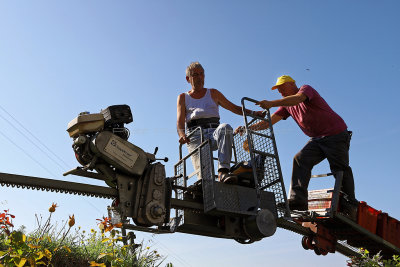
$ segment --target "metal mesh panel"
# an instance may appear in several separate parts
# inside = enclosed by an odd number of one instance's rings
[[[185,183],[186,171],[186,162],[185,160],[175,165],[175,176],[182,176],[178,178],[177,178],[175,184],[180,187],[184,187]],[[174,196],[173,197],[177,199],[183,200],[183,189],[179,188],[176,188],[173,192]],[[183,224],[184,222],[184,211],[176,208],[175,213],[175,217],[177,218],[181,218],[179,225]]]
[[[205,212],[214,208],[215,208],[214,193],[213,186],[214,176],[214,167],[212,159],[212,152],[210,146],[210,142],[208,141],[202,143],[193,153],[190,158],[186,158],[182,160],[175,165],[175,177],[182,176],[177,178],[175,183],[176,187],[172,194],[175,194],[171,197],[181,200],[184,200],[184,188],[188,188],[188,182],[189,181],[185,180],[190,178],[191,181],[195,181],[202,178],[202,185],[203,191],[206,195],[204,205]],[[181,217],[180,225],[184,224],[184,210],[176,209],[175,212],[176,218]],[[194,171],[190,174],[188,173],[188,169],[191,170],[194,168]],[[199,169],[195,169],[197,165]]]
[[[202,179],[202,183],[204,199],[204,211],[206,212],[214,208],[216,204],[215,204],[213,184],[215,175],[214,174],[214,167],[212,157],[212,152],[210,146],[210,140],[200,147],[201,154],[200,152],[201,171],[200,171]]]
[[[237,133],[234,137],[234,142],[236,150],[237,160],[238,162],[245,161],[251,162],[251,153],[253,156],[253,160],[256,167],[256,173],[259,184],[259,188],[264,191],[273,192],[275,196],[275,201],[279,218],[289,214],[285,204],[287,199],[283,181],[282,173],[280,167],[279,158],[272,127],[262,130],[254,131],[248,130],[250,126],[271,121],[270,120],[269,110],[265,119],[257,119],[247,115],[246,119],[247,123],[246,128],[246,132],[242,136]],[[242,103],[244,108],[243,100]]]

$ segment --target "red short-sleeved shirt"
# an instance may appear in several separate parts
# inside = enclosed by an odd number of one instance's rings
[[[315,89],[308,85],[303,85],[298,92],[307,96],[307,99],[303,102],[295,106],[279,107],[275,114],[286,119],[291,115],[303,132],[310,137],[318,137],[335,135],[347,129],[347,125],[341,117],[333,111],[323,98],[319,94]]]

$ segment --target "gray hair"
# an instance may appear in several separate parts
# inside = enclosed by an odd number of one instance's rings
[[[191,63],[186,69],[186,76],[189,77],[191,76],[192,72],[195,68],[199,68],[203,70],[204,73],[204,69],[200,63],[196,61],[197,62],[191,62]]]

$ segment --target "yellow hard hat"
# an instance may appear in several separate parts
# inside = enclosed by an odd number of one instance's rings
[[[277,87],[287,82],[291,82],[295,83],[295,80],[291,78],[291,77],[287,75],[283,75],[283,76],[278,77],[276,84],[276,85],[271,88],[272,90],[277,89]]]

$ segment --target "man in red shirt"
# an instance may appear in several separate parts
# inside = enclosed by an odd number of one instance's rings
[[[272,87],[272,90],[277,89],[282,96],[281,99],[269,101],[265,100],[260,101],[256,104],[265,109],[273,107],[279,107],[277,111],[271,116],[271,122],[274,124],[283,119],[287,119],[290,115],[299,126],[303,132],[311,138],[300,152],[295,155],[293,163],[293,168],[289,202],[289,206],[291,210],[308,210],[308,186],[311,175],[312,168],[326,158],[330,165],[331,172],[344,171],[343,176],[342,191],[347,194],[351,201],[355,200],[354,183],[352,171],[349,165],[349,149],[351,136],[351,132],[347,131],[347,126],[341,117],[335,113],[315,89],[308,85],[304,85],[298,88],[295,82],[290,76],[285,75],[278,78],[276,85]],[[254,130],[266,129],[268,127],[267,123],[263,121],[257,125],[253,125]]]

